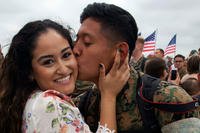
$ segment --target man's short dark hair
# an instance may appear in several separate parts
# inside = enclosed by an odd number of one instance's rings
[[[93,19],[101,24],[103,33],[105,33],[104,35],[110,39],[115,42],[120,41],[124,41],[128,43],[129,47],[129,54],[130,56],[135,46],[135,41],[136,43],[138,30],[135,20],[131,14],[125,10],[117,6],[112,4],[100,3],[92,3],[94,4],[89,4],[83,11],[81,15],[80,20],[81,23],[88,18],[92,18]]]
[[[194,55],[190,57],[187,62],[187,70],[189,74],[198,73],[199,73],[199,71],[200,57],[198,55]]]
[[[159,48],[155,50],[159,50],[164,56],[164,50],[160,48]]]
[[[160,58],[156,57],[151,59],[150,59],[146,62],[145,67],[145,73],[149,75],[157,78],[162,78],[160,77],[164,76],[164,70],[166,69],[166,65],[164,60]]]
[[[185,56],[181,55],[182,54],[177,54],[174,58],[174,59],[178,57],[183,58],[181,59],[185,60]]]
[[[187,80],[183,82],[181,86],[184,88],[182,89],[185,89],[188,94],[193,95],[198,94],[196,93],[200,92],[200,82],[195,78],[191,78],[187,79]]]

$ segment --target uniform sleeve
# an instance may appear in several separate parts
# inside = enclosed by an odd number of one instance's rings
[[[191,102],[193,100],[191,96],[180,87],[171,85],[172,86],[168,86],[156,91],[154,95],[153,100],[154,102],[171,103],[184,103]],[[174,121],[188,117],[194,116],[196,117],[194,112],[196,111],[190,112],[186,114],[177,114],[179,115],[172,113],[155,109],[155,114],[159,123],[161,127]]]

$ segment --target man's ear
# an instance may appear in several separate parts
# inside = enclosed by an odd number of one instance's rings
[[[200,83],[200,73],[198,73],[197,78],[198,76],[198,80]]]
[[[127,43],[125,42],[121,42],[117,44],[117,49],[119,50],[121,59],[121,63],[124,62],[124,61],[126,57],[127,56],[128,56],[129,51],[129,47]]]

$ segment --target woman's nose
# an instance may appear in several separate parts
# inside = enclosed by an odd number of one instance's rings
[[[68,69],[66,63],[64,62],[60,62],[58,65],[56,72],[59,74],[66,74]]]

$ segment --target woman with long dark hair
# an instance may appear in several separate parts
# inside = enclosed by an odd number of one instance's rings
[[[83,120],[78,108],[76,108],[71,100],[70,95],[73,91],[75,87],[75,83],[78,72],[77,63],[72,51],[72,40],[70,36],[69,30],[55,22],[50,20],[45,20],[43,21],[36,21],[28,23],[16,34],[12,40],[10,47],[2,66],[2,72],[0,76],[0,129],[1,133],[38,132],[86,132],[90,132],[88,125]],[[113,130],[116,130],[116,112],[115,114],[116,97],[119,92],[128,79],[129,75],[128,58],[125,64],[120,66],[119,52],[116,52],[116,59],[110,72],[105,75],[105,68],[103,64],[100,65],[99,72],[100,76],[99,80],[101,95],[101,112],[98,132],[105,132]]]

